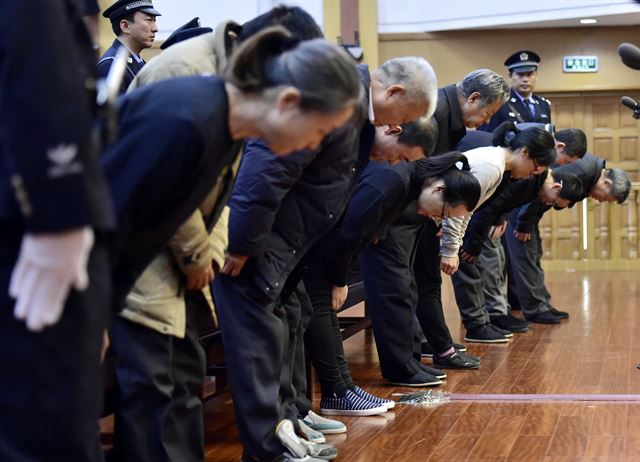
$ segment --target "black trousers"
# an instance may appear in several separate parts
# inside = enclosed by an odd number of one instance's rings
[[[179,338],[161,333],[117,316],[111,330],[111,346],[116,359],[116,381],[117,389],[115,423],[114,460],[138,462],[196,462],[204,460],[204,444],[203,409],[200,397],[205,373],[205,354],[199,343],[196,321],[200,316],[199,310],[209,310],[203,298],[197,303],[199,293],[193,293],[187,305],[185,338]]]
[[[433,221],[429,220],[419,238],[414,265],[414,270],[418,293],[417,316],[424,334],[436,353],[442,353],[453,347],[453,341],[445,320],[441,297],[442,278],[440,268],[440,239],[438,235],[439,228]]]
[[[317,374],[323,396],[343,395],[347,389],[354,386],[345,356],[339,322],[337,315],[331,308],[331,296],[332,286],[326,275],[322,261],[318,260],[310,265],[304,276],[304,283],[312,308],[312,316],[306,330],[304,337],[305,346]],[[305,403],[301,403],[298,407],[301,412],[310,410],[310,405],[302,408]]]
[[[307,389],[307,383],[304,338],[304,333],[313,313],[313,308],[305,289],[304,283],[300,280],[291,292],[282,293],[280,301],[285,313],[283,321],[288,338],[285,353],[285,366],[282,370],[281,379],[281,397],[283,404],[285,417],[293,421],[294,426],[298,426],[297,419],[304,416],[311,408],[311,402],[306,395]]]
[[[222,330],[224,347],[235,411],[236,421],[244,450],[244,460],[251,461],[271,460],[286,451],[275,436],[275,427],[286,416],[283,398],[287,393],[281,385],[288,372],[283,370],[287,363],[286,356],[289,346],[289,330],[285,323],[286,312],[279,301],[268,299],[254,284],[250,268],[245,267],[238,278],[218,274],[213,284],[217,310]]]
[[[109,259],[107,248],[100,240],[96,241],[88,263],[89,288],[82,292],[72,290],[66,302],[60,322],[37,333],[27,330],[24,323],[16,320],[13,315],[14,301],[8,297],[9,280],[20,248],[22,234],[0,225],[0,342],[0,460],[15,462],[49,461],[54,462],[91,462],[103,460],[97,423],[102,403],[102,378],[100,358],[104,330],[111,316]]]
[[[420,359],[420,345],[417,339],[417,326],[414,320],[417,300],[417,292],[412,268],[415,255],[415,248],[422,226],[422,222],[405,221],[403,216],[390,225],[385,238],[376,244],[370,244],[361,252],[359,262],[365,285],[366,296],[383,377],[393,380],[413,375],[421,370],[419,363]],[[416,215],[414,204],[406,213]]]

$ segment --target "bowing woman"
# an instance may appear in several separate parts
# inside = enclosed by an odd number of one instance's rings
[[[190,214],[194,212],[217,181],[218,176],[234,162],[245,138],[252,137],[265,139],[274,155],[284,155],[295,150],[316,148],[327,133],[349,121],[363,94],[359,76],[351,59],[339,48],[321,39],[299,42],[292,40],[284,28],[274,27],[257,34],[243,43],[232,55],[225,77],[207,76],[177,78],[144,87],[127,95],[121,102],[118,140],[107,149],[101,160],[111,191],[120,226],[115,245],[116,261],[113,269],[115,304],[120,305],[137,277]],[[216,220],[225,204],[216,204],[211,220]]]

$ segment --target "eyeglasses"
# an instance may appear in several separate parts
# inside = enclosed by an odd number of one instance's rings
[[[443,206],[440,215],[440,219],[445,219],[445,213],[446,201],[443,201]]]

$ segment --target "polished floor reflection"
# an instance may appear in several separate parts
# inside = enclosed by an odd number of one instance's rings
[[[453,401],[436,407],[418,406],[400,406],[383,416],[343,419],[350,429],[346,434],[328,437],[328,442],[336,445],[340,451],[338,460],[363,462],[378,461],[545,461],[640,461],[640,395],[640,371],[635,367],[640,360],[640,298],[637,272],[550,272],[548,276],[548,285],[557,308],[570,311],[571,319],[555,326],[534,325],[529,333],[517,334],[508,345],[468,345],[470,353],[483,357],[481,370],[466,372],[448,372],[448,380],[439,390],[450,392],[453,399],[459,394],[477,394],[481,401]],[[228,395],[206,403],[206,444],[207,461],[238,461],[241,453],[233,420],[232,403]],[[374,393],[384,396],[412,390],[387,386],[379,374],[375,344],[369,331],[350,338],[345,344],[353,374],[359,384]],[[462,332],[448,277],[444,294],[447,319],[455,339],[462,340]],[[521,401],[485,401],[495,394],[513,394],[566,395],[561,402]],[[597,395],[628,395],[628,402],[580,402],[581,395],[588,395],[592,399]]]

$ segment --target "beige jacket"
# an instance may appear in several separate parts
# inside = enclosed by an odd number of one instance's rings
[[[178,230],[167,245],[138,279],[127,297],[125,307],[120,314],[124,318],[167,335],[184,338],[186,325],[186,308],[183,283],[184,275],[200,271],[213,263],[218,269],[222,267],[228,242],[228,224],[229,208],[225,208],[211,232],[207,233],[204,217],[210,214],[219,198],[231,185],[238,165],[237,161],[233,168],[221,174],[217,184],[202,204]],[[143,85],[180,76],[215,74],[226,66],[228,56],[235,41],[236,24],[230,21],[220,24],[215,31],[173,45],[151,60],[137,75],[129,87],[129,91]],[[216,320],[213,302],[208,286],[203,291]]]

